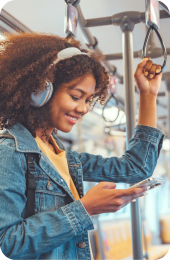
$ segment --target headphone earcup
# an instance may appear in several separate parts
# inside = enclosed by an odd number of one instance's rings
[[[31,106],[36,107],[40,107],[47,103],[51,97],[53,92],[53,86],[52,82],[48,81],[46,81],[44,86],[44,90],[39,90],[36,94],[34,91],[31,95],[30,107]]]

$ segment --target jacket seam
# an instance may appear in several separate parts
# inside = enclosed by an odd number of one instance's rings
[[[136,129],[139,128],[149,129],[148,128],[152,130],[153,131],[157,132],[161,134],[162,134],[164,133],[160,130],[156,128],[144,125],[141,125],[139,123],[136,127]]]
[[[91,224],[88,219],[86,215],[86,213],[85,215],[82,209],[79,204],[78,202],[79,207],[81,210],[86,219],[90,226]],[[81,202],[80,201],[80,203],[81,203]],[[83,205],[83,207],[84,207],[84,206]],[[86,210],[86,209],[85,208],[85,210]]]
[[[4,143],[6,144],[2,144],[5,145],[15,148],[15,145]]]
[[[79,228],[74,218],[74,216],[73,216],[71,211],[69,211],[68,207],[67,209],[67,204],[66,207],[66,211],[68,211],[68,215],[70,212],[71,217],[73,220],[75,224],[75,227],[76,225],[78,232],[79,230]]]
[[[147,134],[141,133],[136,133],[131,137],[134,138],[147,141],[152,142],[154,144],[160,145],[159,144],[160,141],[159,138],[155,137],[152,136]],[[143,137],[140,136],[143,135]]]
[[[77,230],[79,231],[78,227],[77,226],[76,222],[75,222],[74,218],[70,218],[69,213],[70,213],[71,216],[71,214],[67,208],[67,205],[65,207],[63,207],[63,211],[66,213],[69,219],[71,220],[71,223],[73,222],[73,223],[75,223],[73,227],[73,229],[75,230],[76,233],[77,233]],[[74,226],[76,226],[77,227],[77,230],[75,228]],[[71,225],[72,226],[72,224]],[[68,212],[67,211],[68,211]],[[72,221],[73,220],[73,221]]]
[[[75,236],[74,239],[76,247],[76,251],[75,249],[77,257],[78,260],[78,255],[77,244]]]
[[[34,174],[35,178],[39,178],[51,180],[49,178],[49,176],[46,176],[42,174],[37,174],[39,173],[35,174],[37,173]]]
[[[51,192],[51,193],[45,190],[39,189],[38,189],[34,191],[40,193],[45,193],[51,195],[57,195],[63,197],[65,197],[67,195],[65,194],[55,192]]]
[[[21,163],[21,166],[24,172],[25,173],[23,165],[23,161],[20,153],[19,154],[20,159]]]
[[[151,143],[150,141],[148,148],[146,156],[142,169],[144,169],[145,168],[148,156]]]

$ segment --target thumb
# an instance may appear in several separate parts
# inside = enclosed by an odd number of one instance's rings
[[[116,188],[116,184],[112,182],[102,182],[103,188],[106,189],[115,189]]]
[[[139,63],[138,68],[143,71],[143,67],[145,66],[147,62],[150,58],[149,57],[145,57],[142,61],[143,62]]]
[[[149,59],[151,59],[149,57],[145,57],[142,61],[143,62],[139,63],[136,69],[135,75],[134,73],[135,78],[137,78],[143,74],[143,71],[144,67]]]

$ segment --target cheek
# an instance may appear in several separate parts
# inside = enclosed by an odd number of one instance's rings
[[[62,114],[68,113],[74,110],[75,109],[77,104],[72,99],[69,94],[64,91],[63,91],[56,93],[55,97],[52,102],[51,114],[52,118],[54,118],[59,117],[64,115]]]

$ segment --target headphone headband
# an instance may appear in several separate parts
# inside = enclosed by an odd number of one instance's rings
[[[55,62],[51,63],[54,64],[54,65],[58,63],[60,60],[64,60],[68,58],[70,58],[77,55],[85,55],[89,56],[89,54],[87,53],[82,52],[77,48],[73,47],[69,47],[69,48],[64,49],[59,52],[57,56],[57,59],[53,61]]]

